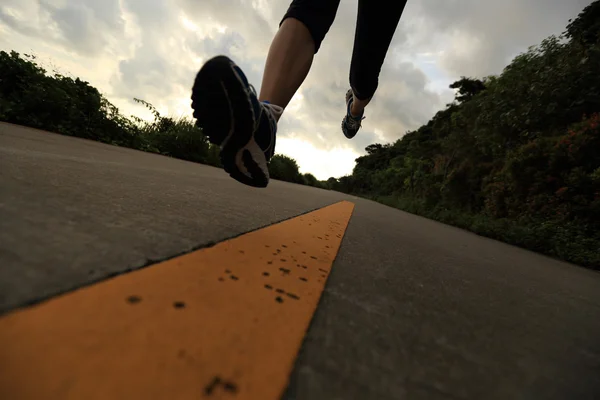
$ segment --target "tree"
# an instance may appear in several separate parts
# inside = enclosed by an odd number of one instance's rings
[[[305,173],[303,176],[303,177],[304,184],[311,186],[317,187],[319,186],[319,182],[315,176],[309,173]]]
[[[299,172],[299,168],[295,160],[285,155],[277,154],[272,157],[269,163],[269,171],[270,175],[273,179],[277,179],[286,181],[294,183],[304,183],[303,176]]]
[[[596,0],[585,8],[578,16],[575,20],[569,20],[570,23],[567,26],[565,34],[566,37],[586,47],[600,43],[600,0]]]
[[[458,103],[462,103],[471,100],[473,97],[486,89],[484,82],[478,79],[467,78],[463,76],[461,79],[451,84],[450,88],[454,89],[458,89],[458,91],[455,98]]]

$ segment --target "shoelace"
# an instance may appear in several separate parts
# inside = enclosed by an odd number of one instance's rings
[[[362,119],[363,121],[366,117],[364,116],[360,118],[355,118],[350,114],[348,114],[346,119],[346,123],[350,129],[358,129],[361,127]]]

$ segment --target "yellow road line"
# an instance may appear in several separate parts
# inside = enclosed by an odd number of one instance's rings
[[[198,251],[59,296],[33,307],[9,313],[0,319],[0,398],[13,400],[28,399],[103,399],[240,399],[267,400],[279,398],[284,391],[298,351],[320,297],[354,207],[353,203],[342,202]]]

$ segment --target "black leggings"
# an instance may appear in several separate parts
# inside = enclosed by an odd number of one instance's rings
[[[358,7],[358,13],[353,52],[350,70],[350,85],[358,99],[365,100],[370,99],[377,89],[379,74],[391,41],[394,34],[407,0],[359,0]],[[299,20],[307,27],[315,43],[315,53],[319,50],[321,43],[328,31],[335,18],[340,0],[293,0],[281,22],[290,17]]]

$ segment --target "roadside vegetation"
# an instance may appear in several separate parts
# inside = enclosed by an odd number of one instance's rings
[[[561,36],[552,36],[517,57],[498,75],[479,78],[463,77],[449,86],[457,91],[455,100],[420,128],[406,133],[394,143],[369,145],[366,149],[367,154],[358,158],[352,175],[320,181],[310,174],[301,174],[295,160],[283,155],[276,155],[269,165],[273,178],[357,195],[487,236],[589,267],[600,269],[600,33],[600,0],[584,9]],[[49,74],[36,63],[35,56],[0,52],[0,120],[216,166],[220,165],[218,151],[189,119],[165,117],[144,100],[135,99],[154,113],[153,122],[125,116],[89,83],[58,74]]]

